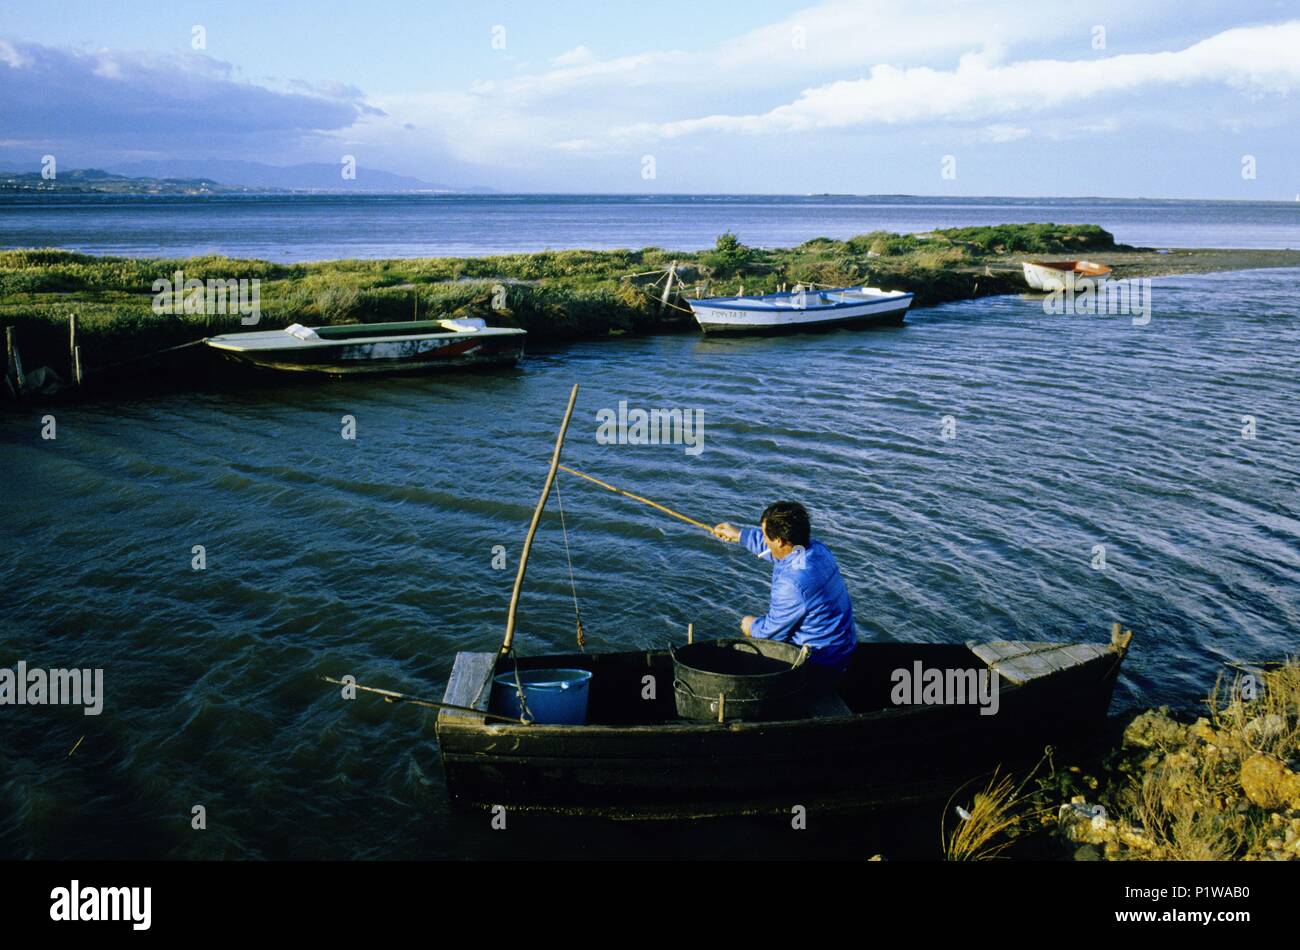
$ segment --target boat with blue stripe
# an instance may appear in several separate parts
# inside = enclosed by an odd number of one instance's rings
[[[795,290],[752,297],[718,297],[687,300],[700,327],[705,333],[770,333],[809,330],[832,326],[901,325],[913,298],[913,293],[863,286],[817,289],[800,285]]]

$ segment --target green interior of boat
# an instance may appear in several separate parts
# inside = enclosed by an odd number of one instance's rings
[[[592,671],[588,700],[587,722],[592,725],[653,725],[684,722],[677,714],[673,685],[674,675],[673,660],[667,651],[595,654],[568,654],[518,658],[518,669],[578,669]],[[871,712],[894,707],[889,695],[894,686],[893,672],[920,660],[926,667],[981,668],[986,665],[962,644],[873,643],[860,645],[838,688],[840,703],[822,704],[806,713],[810,716]],[[514,670],[514,662],[504,658],[495,665],[494,675]],[[646,675],[654,676],[653,696],[647,696]]]

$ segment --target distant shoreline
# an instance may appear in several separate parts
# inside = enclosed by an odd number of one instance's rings
[[[0,250],[0,326],[12,327],[27,370],[48,365],[65,382],[70,374],[69,316],[76,313],[87,395],[229,374],[231,368],[206,347],[189,345],[220,333],[279,329],[297,323],[309,326],[471,316],[529,331],[531,343],[551,343],[625,335],[696,331],[685,296],[758,295],[809,281],[828,286],[869,285],[914,293],[913,309],[988,296],[1028,293],[1021,262],[1031,259],[1090,259],[1111,265],[1113,280],[1300,266],[1300,251],[1248,249],[1150,249],[1118,245],[1107,231],[1092,225],[1012,225],[947,229],[919,234],[875,232],[840,241],[819,237],[792,248],[751,248],[724,234],[714,250],[685,252],[651,248],[609,251],[575,250],[454,258],[342,259],[311,263],[283,263],[212,256],[168,259],[97,256],[56,250]],[[186,280],[257,281],[260,301],[256,326],[242,325],[239,313],[156,313],[152,283],[172,279],[179,270]],[[672,267],[677,281],[667,303],[662,298],[663,275]],[[188,345],[181,354],[149,355]],[[111,369],[129,360],[128,371]]]
[[[485,200],[524,198],[533,199],[711,200],[724,199],[781,199],[799,202],[852,200],[894,202],[920,201],[959,205],[964,203],[1007,202],[1153,204],[1300,205],[1294,198],[1179,197],[1155,196],[1057,195],[948,195],[893,193],[683,192],[559,192],[495,191],[478,188],[443,188],[437,187],[402,189],[325,188],[283,188],[230,185],[212,182],[216,187],[208,192],[158,191],[150,189],[99,191],[78,186],[35,189],[6,187],[5,176],[0,173],[0,200],[17,197],[36,198],[63,197],[167,197],[203,199],[241,197],[245,198],[298,196],[303,197],[449,197]],[[159,179],[170,183],[183,180]]]

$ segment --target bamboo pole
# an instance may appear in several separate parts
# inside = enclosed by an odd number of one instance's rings
[[[594,477],[560,464],[559,469],[593,483],[609,491],[622,495],[659,510],[673,517],[712,533],[713,527],[692,518],[644,497],[625,491],[600,480]]]
[[[509,606],[508,620],[503,643],[500,651],[503,656],[509,654],[512,644],[519,598],[525,576],[529,552],[551,489],[554,482],[564,441],[577,398],[579,387],[575,382],[572,388],[565,414],[555,444],[547,477],[529,527],[521,553],[516,577]]]
[[[346,683],[333,677],[321,676],[320,680],[336,685],[349,686],[356,689],[381,696],[388,702],[405,702],[415,705],[438,709],[470,713],[487,718],[518,724],[522,723],[527,724],[525,720],[488,712],[470,707],[412,697],[395,691],[361,685],[354,683]]]

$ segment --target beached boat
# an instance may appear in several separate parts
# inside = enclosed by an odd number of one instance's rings
[[[234,333],[209,338],[205,342],[228,357],[267,369],[341,375],[428,371],[454,367],[513,363],[522,357],[526,331],[516,328],[488,327],[482,319],[472,318],[312,327],[295,324],[283,330]]]
[[[1045,292],[1060,291],[1075,286],[1075,282],[1081,278],[1098,279],[1104,278],[1111,273],[1111,268],[1105,265],[1083,260],[1054,262],[1038,261],[1023,262],[1023,270],[1026,281],[1031,288]]]
[[[797,288],[793,291],[753,297],[721,297],[687,300],[700,327],[705,333],[776,333],[846,325],[897,325],[902,323],[914,294],[901,291],[888,291],[872,287],[844,287],[821,290]]]

